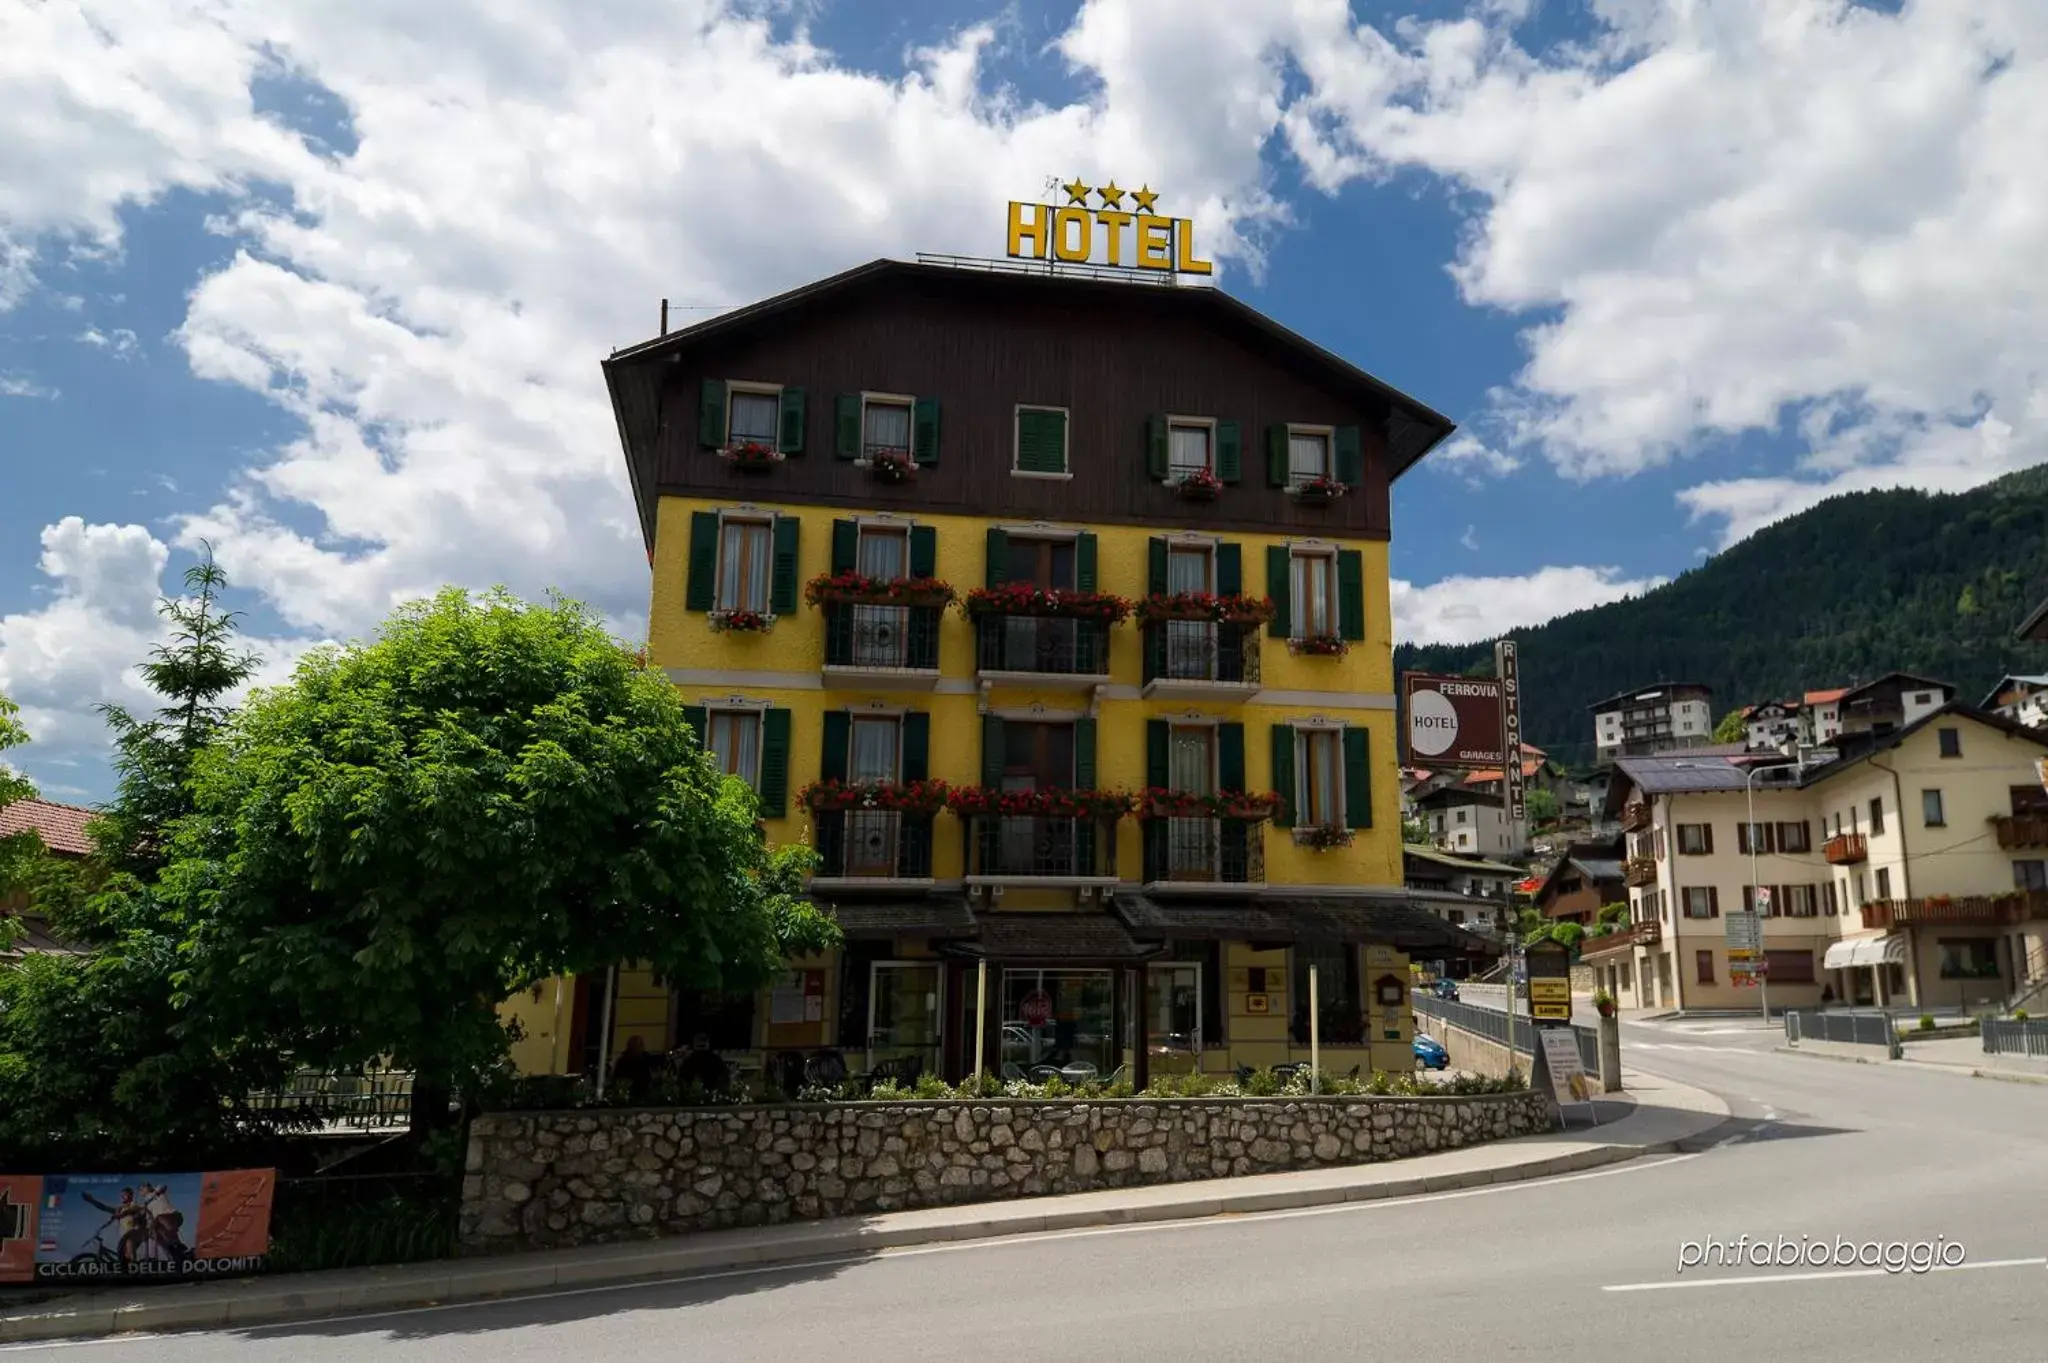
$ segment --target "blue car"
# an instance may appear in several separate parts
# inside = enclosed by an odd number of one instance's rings
[[[1427,1070],[1446,1070],[1449,1066],[1449,1057],[1446,1048],[1439,1042],[1426,1034],[1418,1033],[1413,1040],[1412,1049],[1418,1067]]]

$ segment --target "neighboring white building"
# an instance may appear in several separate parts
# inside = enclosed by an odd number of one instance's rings
[[[2030,728],[2048,728],[2048,675],[2013,675],[2003,676],[1979,707],[2004,716]]]
[[[1626,756],[1639,756],[1704,745],[1711,741],[1714,725],[1710,711],[1711,689],[1698,683],[1665,682],[1611,697],[1591,707],[1594,716],[1597,760],[1604,764]]]
[[[1955,688],[1948,684],[1901,672],[1894,672],[1843,691],[1839,701],[1841,733],[1864,733],[1883,734],[1910,726],[1951,702],[1955,696]]]
[[[1503,797],[1459,785],[1435,791],[1414,802],[1432,844],[1442,850],[1486,858],[1521,856],[1528,845],[1526,820],[1509,820]]]
[[[1808,747],[1819,747],[1831,741],[1841,733],[1840,701],[1847,692],[1847,688],[1807,691],[1803,698],[1801,717],[1801,743]]]
[[[1801,729],[1802,705],[1795,701],[1769,701],[1747,707],[1743,712],[1747,748],[1755,752],[1780,751],[1797,742]]]

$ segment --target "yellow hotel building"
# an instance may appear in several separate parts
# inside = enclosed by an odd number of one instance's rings
[[[643,972],[622,971],[615,1001],[600,978],[518,1001],[527,1069],[586,1070],[639,1034],[654,1051],[707,1042],[746,1069],[837,1052],[848,1071],[959,1077],[975,1067],[976,983],[986,965],[985,1067],[1012,1078],[1263,1067],[1308,1056],[1308,969],[1316,966],[1325,1069],[1411,1069],[1410,957],[1459,954],[1472,943],[1403,893],[1388,567],[1389,485],[1453,430],[1448,420],[1215,289],[1017,270],[879,261],[616,353],[604,365],[651,566],[650,657],[676,684],[717,761],[756,790],[770,839],[809,842],[820,856],[811,891],[844,928],[842,951],[792,963],[784,983],[753,997],[675,996]]]

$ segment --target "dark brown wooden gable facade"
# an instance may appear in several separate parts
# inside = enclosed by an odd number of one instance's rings
[[[1390,481],[1451,432],[1450,421],[1215,291],[881,262],[619,353],[604,365],[650,550],[656,501],[671,495],[1039,519],[1383,538],[1388,535]],[[705,380],[778,385],[801,393],[784,403],[785,461],[763,470],[738,469],[714,453],[724,433],[700,439]],[[905,484],[887,485],[842,452],[841,401],[864,392],[912,396],[919,401],[921,465],[935,436],[936,461]],[[1153,473],[1147,436],[1166,414],[1234,424],[1241,447],[1235,481],[1213,502],[1190,505]],[[1274,430],[1289,423],[1334,427],[1340,454],[1355,439],[1348,493],[1327,505],[1306,504],[1270,482],[1267,450]],[[1069,479],[1014,477],[1019,405],[1066,409]]]

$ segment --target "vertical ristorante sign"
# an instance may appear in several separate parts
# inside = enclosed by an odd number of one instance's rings
[[[1113,181],[1097,188],[1078,179],[1050,186],[1066,203],[1009,202],[1006,253],[1010,258],[1074,264],[1096,264],[1168,274],[1212,275],[1213,264],[1196,256],[1193,220],[1167,216],[1156,211],[1158,194],[1147,187],[1127,191]]]
[[[1525,781],[1520,733],[1518,662],[1515,642],[1504,639],[1497,641],[1495,648],[1496,673],[1501,689],[1502,731],[1505,749],[1503,770],[1508,819],[1519,820],[1525,818]]]

